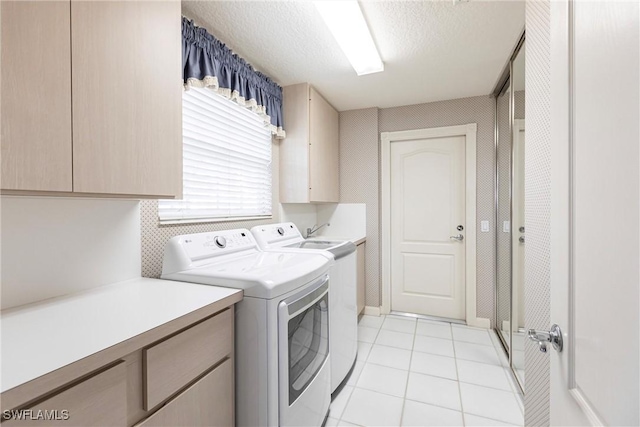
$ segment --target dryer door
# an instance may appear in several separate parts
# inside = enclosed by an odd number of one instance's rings
[[[323,366],[329,354],[328,279],[325,277],[316,285],[302,294],[297,295],[280,303],[279,310],[279,318],[280,330],[285,332],[286,336],[280,335],[282,341],[286,340],[286,354],[280,354],[281,362],[285,357],[287,361],[286,372],[288,391],[287,402],[291,406],[309,385]]]
[[[321,425],[329,409],[330,397],[329,326],[329,280],[327,275],[312,284],[304,287],[303,291],[279,303],[278,312],[279,382],[279,418],[281,426],[294,426]]]

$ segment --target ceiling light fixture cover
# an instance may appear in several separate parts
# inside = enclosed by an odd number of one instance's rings
[[[357,0],[326,0],[324,1],[314,1],[315,6],[358,75],[363,75],[384,71],[384,65],[377,50],[370,32]]]

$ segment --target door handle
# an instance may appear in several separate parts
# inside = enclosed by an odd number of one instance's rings
[[[555,323],[551,328],[549,332],[543,331],[539,331],[534,329],[530,329],[527,331],[527,335],[530,340],[538,343],[540,352],[547,353],[547,343],[550,342],[555,350],[562,353],[563,346],[563,342],[562,333],[560,327]]]
[[[455,236],[450,236],[450,239],[453,239],[458,241],[462,241],[464,238],[465,237],[461,234],[459,234]]]

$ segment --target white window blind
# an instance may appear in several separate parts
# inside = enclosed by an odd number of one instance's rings
[[[159,205],[159,217],[161,221],[199,220],[270,216],[272,212],[271,133],[264,125],[263,118],[208,89],[193,88],[183,93],[183,200],[160,200]]]

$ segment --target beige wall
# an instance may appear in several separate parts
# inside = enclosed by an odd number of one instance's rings
[[[477,244],[477,316],[493,320],[494,314],[494,192],[494,100],[488,96],[476,97],[384,109],[369,109],[340,112],[340,154],[341,202],[367,203],[367,252],[366,269],[367,273],[366,304],[375,307],[380,306],[380,249],[379,198],[380,186],[379,133],[383,132],[460,125],[470,123],[477,123],[477,229],[480,230],[480,220],[488,220],[492,226],[489,233],[478,233]]]
[[[340,112],[340,201],[344,203],[366,203],[366,233],[367,237],[365,259],[366,282],[365,301],[366,306],[380,306],[380,269],[379,196],[379,178],[378,108],[365,109]]]
[[[550,70],[550,0],[545,0],[527,1],[526,8],[526,109],[525,192],[526,241],[525,264],[525,327],[548,330],[550,326],[550,218],[551,196]],[[549,355],[539,352],[536,344],[527,339],[525,350],[526,383],[525,388],[525,426],[548,426],[550,422],[549,413],[550,390],[549,385]]]

